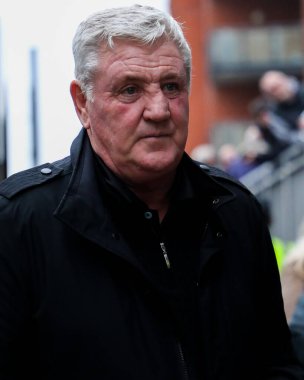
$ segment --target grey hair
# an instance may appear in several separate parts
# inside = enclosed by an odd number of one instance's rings
[[[167,13],[150,6],[136,5],[131,6],[112,8],[100,11],[91,15],[78,26],[73,41],[73,52],[75,64],[75,77],[79,82],[82,89],[88,100],[93,100],[93,79],[99,62],[100,52],[100,47],[103,43],[109,48],[114,48],[114,39],[126,39],[138,42],[144,45],[151,45],[161,39],[164,38],[175,43],[180,52],[185,65],[188,84],[190,88],[191,76],[191,50],[184,36],[181,25],[172,16]]]

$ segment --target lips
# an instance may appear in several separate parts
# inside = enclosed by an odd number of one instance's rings
[[[150,136],[146,136],[146,138],[158,138],[167,137],[170,135],[148,135]]]
[[[154,134],[148,134],[142,137],[143,138],[155,138],[170,137],[171,135],[172,134],[166,133],[160,133],[162,134],[158,133],[159,134],[152,133]]]

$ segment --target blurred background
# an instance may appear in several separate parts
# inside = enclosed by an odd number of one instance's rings
[[[90,0],[83,1],[73,0],[29,0],[25,1],[15,0],[0,0],[0,113],[2,120],[2,134],[0,139],[1,176],[11,174],[36,164],[55,160],[68,154],[71,141],[77,133],[80,125],[74,110],[69,92],[69,85],[74,76],[72,49],[72,39],[79,23],[90,14],[108,6],[120,6],[133,4],[135,1],[125,0]],[[167,0],[142,0],[141,4],[150,4],[167,11]],[[3,122],[6,126],[6,138],[4,135]]]
[[[288,142],[288,147],[269,159],[260,159],[269,147],[261,143],[261,127],[257,139],[256,113],[252,111],[252,103],[261,97],[267,102],[259,84],[261,76],[269,70],[277,70],[293,78],[301,88],[304,71],[303,48],[304,0],[290,0],[282,2],[275,0],[142,0],[137,3],[152,5],[169,12],[183,24],[185,33],[193,51],[193,81],[190,102],[190,124],[187,152],[197,159],[226,169],[226,161],[236,157],[240,158],[259,155],[259,160],[251,161],[247,172],[235,176],[250,189],[264,204],[272,234],[286,241],[295,241],[304,216],[304,159],[302,138],[295,138],[293,143]],[[1,178],[34,165],[52,161],[68,155],[70,144],[80,128],[69,94],[69,84],[73,77],[73,65],[71,43],[76,28],[80,21],[94,11],[109,6],[108,1],[44,0],[30,0],[23,2],[16,0],[0,0],[0,174]],[[110,6],[132,4],[134,1],[112,0]]]

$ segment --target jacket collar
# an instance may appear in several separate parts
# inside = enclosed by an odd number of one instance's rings
[[[227,187],[218,181],[216,177],[223,177],[223,171],[218,175],[217,171],[206,165],[193,161],[185,152],[178,171],[176,180],[174,185],[175,187],[174,197],[179,199],[193,196],[193,190],[189,181],[189,176],[195,179],[196,196],[201,197],[203,193],[207,197],[212,197],[214,201],[214,208],[218,208],[221,204],[234,198],[233,192]],[[96,159],[85,130],[82,128],[80,132],[73,142],[71,148],[71,160],[73,168],[73,174],[68,188],[66,194],[74,193],[86,194],[90,200],[92,196],[92,188],[87,186],[87,182],[97,185],[96,174]],[[122,181],[115,176],[103,163],[103,176],[109,184],[120,191],[121,186],[123,186],[122,192],[125,193],[126,187],[122,185]],[[128,198],[134,199],[129,193]],[[98,190],[95,195],[99,196]]]
[[[66,191],[60,203],[55,212],[55,216],[63,222],[83,236],[107,250],[117,255],[130,262],[136,267],[141,266],[134,257],[127,241],[118,238],[115,224],[107,210],[103,195],[104,189],[100,185],[96,171],[100,169],[96,164],[97,160],[91,146],[85,130],[82,130],[74,141],[71,147],[71,159],[73,170],[70,182]],[[201,168],[197,165],[185,154],[179,169],[175,184],[176,188],[175,195],[176,200],[189,197],[196,197],[201,200],[204,196],[211,204],[211,206],[214,211],[223,204],[234,199],[233,193],[221,183],[218,182],[214,176],[210,176],[206,170]],[[209,257],[218,249],[214,246],[209,252],[204,261],[208,261]],[[188,178],[192,178],[195,182],[195,186],[192,188]],[[216,220],[215,224],[220,224],[220,221],[212,214]],[[113,178],[109,180],[113,186]],[[115,186],[120,186],[118,181]],[[222,225],[219,229],[223,231]]]

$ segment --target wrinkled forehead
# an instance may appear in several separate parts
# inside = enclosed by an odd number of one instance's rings
[[[185,70],[185,63],[180,51],[174,42],[162,39],[152,44],[144,44],[137,41],[133,41],[120,39],[115,41],[115,45],[111,47],[105,44],[101,45],[99,55],[99,69],[107,67],[110,65],[119,64],[125,66],[140,63],[142,67],[151,68],[161,66],[175,66]]]
[[[94,72],[95,80],[99,75],[110,74],[109,71],[119,73],[118,66],[124,72],[133,65],[133,67],[140,66],[142,71],[146,69],[150,72],[159,70],[175,72],[177,77],[184,81],[189,89],[190,83],[190,73],[184,56],[180,49],[175,42],[167,38],[161,38],[155,41],[151,44],[145,44],[141,41],[128,39],[116,38],[113,45],[111,46],[104,42],[100,44],[97,60]]]
[[[167,44],[175,47],[176,51],[178,51],[181,58],[182,58],[182,54],[181,50],[175,41],[173,41],[163,36],[153,41],[153,43],[145,43],[144,41],[133,38],[113,38],[110,46],[107,41],[101,41],[99,45],[99,51],[101,55],[107,53],[112,53],[116,51],[122,47],[135,47],[140,48],[144,50],[151,51],[155,51],[159,48],[166,43]]]

